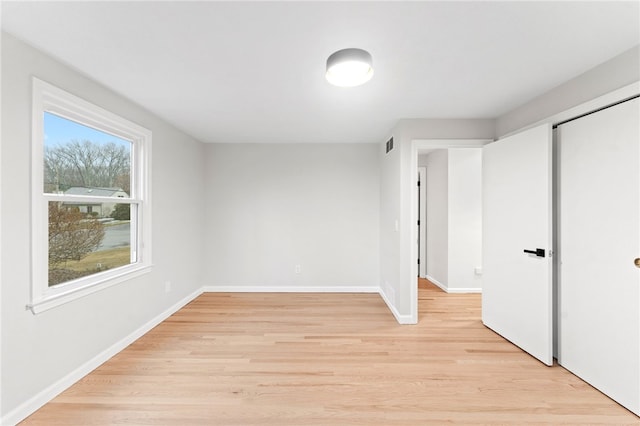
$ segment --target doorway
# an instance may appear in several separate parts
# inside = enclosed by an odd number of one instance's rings
[[[481,288],[480,268],[481,264],[481,214],[482,149],[478,147],[470,148],[451,148],[431,150],[418,155],[418,169],[426,177],[421,184],[418,196],[420,203],[419,213],[424,213],[418,220],[420,237],[419,251],[420,255],[419,267],[419,276],[427,279],[445,291],[451,293],[479,292]]]
[[[425,202],[421,203],[423,215],[421,219],[418,210],[418,191],[415,191],[419,167],[419,155],[429,154],[437,150],[444,150],[460,148],[480,148],[491,140],[485,139],[421,139],[411,141],[411,170],[412,182],[410,218],[410,223],[417,224],[419,220],[425,220],[428,225],[429,219],[429,211],[425,207]],[[417,226],[411,226],[411,240],[410,255],[413,260],[410,273],[412,278],[411,291],[411,308],[413,317],[418,319],[418,282],[416,277],[420,275],[429,279],[429,238],[431,237],[428,226],[421,227],[424,237],[424,244],[421,249],[416,242],[421,240]],[[419,256],[423,258],[425,268],[423,273],[416,260]],[[421,182],[422,186],[425,182],[430,185],[429,171],[426,167],[425,174],[426,178]],[[429,192],[426,184],[424,190],[425,198],[429,200]],[[479,270],[472,273],[482,272]]]

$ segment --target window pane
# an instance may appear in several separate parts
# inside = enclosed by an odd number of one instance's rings
[[[129,198],[131,194],[131,142],[61,117],[45,111],[44,116],[44,184],[43,189],[45,193],[123,198]],[[98,217],[109,217],[108,212],[91,210]]]
[[[95,274],[132,263],[132,254],[131,245],[133,232],[131,227],[130,216],[131,206],[127,204],[117,204],[107,207],[108,203],[93,205],[82,204],[67,202],[49,202],[48,211],[48,227],[49,278],[48,285],[52,286],[83,277]],[[113,212],[110,218],[99,218],[90,212],[89,208],[101,211],[109,209]]]

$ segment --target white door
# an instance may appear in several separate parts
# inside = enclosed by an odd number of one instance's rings
[[[544,363],[550,366],[553,362],[552,299],[552,264],[550,253],[552,246],[552,207],[551,126],[543,125],[486,145],[483,149],[483,270],[482,319],[484,324]]]
[[[560,200],[559,337],[558,363],[640,416],[640,270],[634,264],[634,259],[640,257],[640,118],[639,102],[637,98],[559,126],[557,131],[560,159]]]

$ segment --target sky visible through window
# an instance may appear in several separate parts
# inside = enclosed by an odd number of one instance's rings
[[[119,188],[130,194],[130,184],[131,160],[133,145],[132,141],[92,128],[87,125],[59,116],[52,112],[45,111],[43,115],[44,125],[44,177],[43,183],[45,193],[57,193],[66,191],[73,187],[98,188]]]
[[[87,140],[101,144],[110,142],[130,148],[131,142],[98,130],[88,127],[67,119],[63,118],[51,113],[44,112],[44,145],[48,147],[53,147],[66,144],[72,140],[76,140],[80,141]]]

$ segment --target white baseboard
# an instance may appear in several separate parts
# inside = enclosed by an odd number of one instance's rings
[[[0,420],[0,425],[15,425],[26,418],[69,387],[98,367],[156,326],[202,293],[202,289],[198,289],[173,305],[140,327],[88,361],[83,364],[67,375],[43,390],[8,413]]]
[[[398,323],[402,325],[406,325],[417,324],[417,318],[415,318],[411,315],[404,315],[399,313],[393,304],[391,304],[387,296],[381,288],[378,292],[385,303],[396,319]]]
[[[267,293],[277,292],[284,293],[296,292],[303,293],[379,293],[379,287],[369,286],[271,286],[249,285],[210,285],[203,287],[203,292],[254,292],[258,293],[262,292]]]
[[[425,278],[443,290],[443,291],[448,292],[447,286],[441,283],[437,280],[431,276],[427,274]]]
[[[380,287],[368,286],[367,287],[361,286],[274,286],[244,285],[235,286],[231,285],[215,286],[203,286],[203,292],[266,292],[280,292],[284,293],[289,292],[312,293],[379,293],[399,324],[416,324],[417,320],[410,315],[403,315],[398,312],[395,307],[389,300]]]
[[[480,288],[448,288],[445,292],[452,294],[473,293],[482,293],[482,289]]]
[[[429,275],[428,274],[425,278],[440,288],[447,293],[455,294],[468,293],[482,293],[482,288],[450,288]]]

